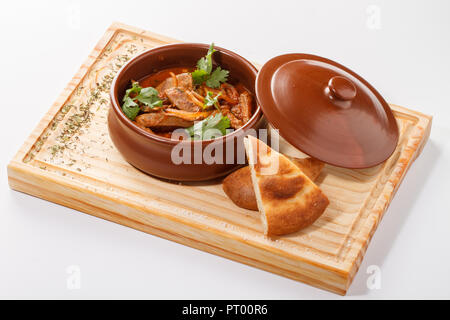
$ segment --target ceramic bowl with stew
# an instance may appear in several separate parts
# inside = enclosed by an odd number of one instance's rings
[[[262,129],[266,124],[255,96],[255,82],[258,71],[251,63],[239,55],[223,48],[215,47],[217,51],[214,55],[214,63],[229,71],[230,80],[238,80],[252,93],[255,102],[254,106],[255,110],[250,120],[242,127],[229,134],[214,139],[198,141],[177,141],[151,133],[141,128],[126,117],[121,108],[123,97],[132,80],[139,81],[151,74],[169,68],[184,67],[188,68],[195,67],[198,60],[205,55],[210,45],[193,43],[181,43],[158,47],[147,51],[130,60],[118,73],[112,83],[110,95],[111,101],[111,106],[108,117],[109,134],[114,144],[122,155],[130,164],[144,172],[161,178],[178,181],[198,181],[207,180],[222,176],[232,171],[242,164],[242,158],[238,159],[239,150],[243,150],[243,139],[251,129]],[[179,156],[174,162],[173,153],[175,146],[189,153],[182,153],[184,160],[180,162]],[[210,154],[214,155],[214,161],[203,159],[197,155]]]

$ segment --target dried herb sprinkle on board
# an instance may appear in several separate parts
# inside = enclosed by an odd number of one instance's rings
[[[117,72],[138,50],[135,44],[131,44],[126,49],[127,54],[118,54],[109,65],[110,71],[104,75],[99,83],[96,83],[96,87],[91,90],[85,103],[83,103],[78,106],[70,105],[65,105],[61,111],[62,118],[57,122],[52,124],[52,130],[56,129],[58,123],[73,107],[75,111],[65,122],[61,132],[56,139],[58,143],[50,147],[51,155],[53,157],[67,149],[71,149],[71,141],[73,137],[82,133],[80,129],[89,127],[93,114],[91,107],[97,104],[97,112],[102,105],[107,105],[108,101],[108,94],[113,80]]]

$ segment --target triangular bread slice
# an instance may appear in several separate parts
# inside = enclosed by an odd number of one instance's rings
[[[293,163],[285,156],[277,152],[258,139],[252,136],[248,136],[244,141],[251,172],[252,181],[257,201],[258,207],[264,227],[264,233],[269,236],[289,234],[300,230],[312,224],[324,211],[329,204],[329,200],[319,188]]]
[[[245,166],[233,172],[224,179],[222,185],[224,191],[231,200],[239,207],[250,210],[258,211],[257,202],[251,178],[250,166]],[[296,158],[287,156],[304,174],[313,181],[316,181],[320,174],[324,166],[324,163],[314,158]]]

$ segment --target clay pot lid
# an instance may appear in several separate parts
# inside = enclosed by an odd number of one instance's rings
[[[280,135],[292,145],[310,156],[332,165],[349,168],[365,168],[374,166],[386,160],[394,151],[398,142],[398,128],[396,120],[389,106],[379,93],[365,80],[349,69],[331,60],[308,54],[286,54],[271,59],[261,68],[256,81],[256,96],[265,116],[274,128],[279,129]]]

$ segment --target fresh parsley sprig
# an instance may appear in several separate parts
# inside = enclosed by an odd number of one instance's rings
[[[211,73],[209,77],[206,81],[206,85],[212,88],[217,88],[221,85],[219,84],[226,82],[228,77],[229,71],[227,70],[221,69],[220,65]]]
[[[122,109],[125,114],[130,120],[134,120],[138,114],[140,110],[139,102],[144,105],[148,106],[152,108],[163,105],[162,101],[159,97],[159,93],[156,89],[152,87],[142,88],[138,82],[133,82],[132,87],[126,91],[123,101]]]
[[[226,134],[226,129],[230,127],[230,121],[228,117],[224,116],[220,112],[212,115],[201,121],[196,122],[193,126],[185,129],[190,137],[194,140],[202,140],[206,137],[207,138],[211,138]],[[217,135],[218,132],[221,135]],[[213,130],[215,131],[208,131]]]
[[[220,91],[214,98],[212,92],[208,91],[206,97],[205,96],[204,109],[213,106],[220,112],[221,112],[220,107],[220,103],[219,105],[218,99],[221,94]]]
[[[217,67],[213,72],[212,70],[213,66],[212,61],[212,54],[217,51],[214,48],[214,43],[212,43],[205,57],[202,57],[197,63],[197,69],[191,73],[193,80],[194,84],[199,85],[205,82],[207,86],[214,88],[218,88],[222,82],[226,82],[230,71]]]

